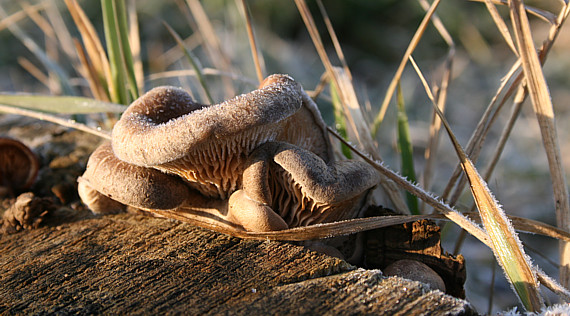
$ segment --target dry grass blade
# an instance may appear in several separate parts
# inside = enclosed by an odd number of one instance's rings
[[[87,81],[91,91],[93,95],[97,100],[106,101],[110,101],[105,87],[101,83],[97,71],[86,55],[84,50],[79,41],[80,40],[75,39],[74,43],[80,62],[79,71]]]
[[[43,34],[46,35],[46,40],[53,43],[55,40],[56,34],[53,28],[49,22],[40,14],[39,10],[35,10],[30,4],[24,2],[20,5],[24,11],[33,22],[41,29]]]
[[[91,128],[81,123],[77,122],[73,120],[61,118],[53,115],[48,114],[30,110],[0,104],[0,112],[25,116],[34,118],[40,120],[49,122],[60,125],[66,127],[72,128],[92,134],[100,137],[104,139],[111,140],[111,133],[109,132]]]
[[[451,81],[452,69],[453,62],[455,55],[455,44],[453,39],[436,13],[432,14],[432,20],[433,24],[440,35],[445,41],[449,47],[449,51],[445,60],[443,63],[444,71],[439,88],[436,93],[435,98],[437,100],[438,108],[444,113],[447,100],[449,85]],[[434,161],[436,160],[436,153],[439,143],[439,134],[441,127],[441,121],[434,111],[432,113],[432,117],[430,125],[429,134],[428,145],[425,150],[424,155],[426,160],[422,179],[424,188],[429,189],[432,173]],[[427,12],[431,5],[425,0],[418,0],[423,9]],[[425,204],[422,203],[422,213],[424,210]]]
[[[440,212],[446,217],[465,230],[486,245],[491,248],[492,244],[490,239],[482,228],[477,225],[449,206],[421,188],[410,182],[388,168],[370,158],[346,141],[332,129],[328,127],[329,132],[343,143],[359,156],[382,174],[413,194]],[[536,273],[538,278],[543,285],[552,291],[565,299],[570,300],[570,292],[563,287],[539,269],[535,267],[533,269]]]
[[[45,74],[37,67],[30,61],[26,58],[22,57],[18,57],[18,64],[45,86],[49,86],[49,79],[47,75]]]
[[[494,153],[487,166],[485,170],[484,180],[488,183],[492,175],[495,167],[499,160],[507,141],[510,136],[522,107],[523,102],[526,97],[526,91],[524,87],[520,85],[519,90],[515,96],[513,105],[510,117],[504,127],[499,140],[496,146]],[[457,237],[454,253],[458,253],[466,236],[463,230],[458,238]],[[473,204],[470,210],[474,210],[476,206]]]
[[[64,51],[68,58],[72,59],[72,63],[77,69],[79,62],[78,57],[76,54],[74,47],[74,42],[68,28],[65,23],[63,19],[55,1],[51,1],[46,5],[45,12],[50,23],[52,25],[59,43],[59,47]]]
[[[23,11],[19,11],[17,12],[12,14],[1,19],[0,20],[0,31],[4,30],[6,28],[11,25],[16,23],[21,20],[25,18],[28,13]],[[48,1],[47,0],[34,5],[31,5],[30,8],[31,10],[38,11],[44,9],[46,6]]]
[[[352,139],[356,139],[375,160],[380,160],[380,156],[378,154],[359,104],[349,75],[341,68],[337,67],[333,67],[338,89],[337,91],[344,107],[344,112],[347,117],[352,119],[355,124],[356,134]],[[380,184],[393,203],[396,210],[402,214],[410,214],[410,211],[396,186],[390,181],[383,179]],[[347,99],[342,100],[343,97]]]
[[[24,46],[34,54],[48,71],[53,72],[57,76],[58,82],[63,92],[68,95],[73,95],[74,91],[69,82],[69,78],[60,66],[60,65],[53,61],[39,45],[15,23],[6,25],[8,28],[16,38],[21,41]],[[2,6],[0,6],[0,19],[5,19],[7,15]]]
[[[518,53],[508,28],[505,22],[500,15],[497,9],[491,0],[484,0],[487,8],[493,20],[504,39],[511,50],[518,57]]]
[[[203,40],[210,59],[215,67],[226,72],[233,72],[230,60],[223,51],[221,44],[212,24],[199,0],[185,0],[198,26],[199,32]],[[227,96],[235,96],[234,88],[230,81],[225,78],[223,78],[224,85]]]
[[[454,136],[449,126],[441,115],[443,123],[451,138],[460,160],[465,173],[471,185],[471,190],[481,216],[482,221],[493,243],[493,249],[498,261],[505,272],[526,309],[530,311],[539,311],[543,304],[542,299],[538,290],[538,284],[531,268],[529,260],[523,250],[519,239],[498,203],[491,194],[485,182],[479,174],[474,166],[464,153]]]
[[[181,50],[182,50],[195,71],[196,76],[209,103],[213,104],[214,102],[209,89],[202,72],[202,67],[198,59],[194,56],[190,50],[186,48],[182,39],[170,25],[163,21],[164,26],[165,26],[171,35],[176,41]]]
[[[425,88],[427,95],[432,101],[433,107],[440,118],[451,140],[467,179],[471,185],[471,191],[478,208],[483,223],[492,242],[492,249],[498,262],[505,272],[519,298],[528,311],[538,311],[544,305],[539,292],[537,280],[531,268],[530,260],[525,254],[520,241],[510,222],[498,203],[492,195],[487,185],[461,147],[445,118],[435,103],[432,93],[421,71],[414,60],[410,57],[412,63]]]
[[[343,67],[344,71],[348,76],[350,80],[352,80],[352,76],[349,68],[343,53],[340,43],[332,25],[332,23],[323,4],[321,0],[317,0],[317,2],[320,12],[323,17],[328,32],[331,37],[331,39],[335,48],[336,53]]]
[[[519,70],[521,63],[519,58],[512,66],[508,72],[504,77],[501,84],[480,120],[466,147],[466,152],[473,161],[477,161],[479,154],[484,142],[487,138],[486,136],[492,125],[506,101],[517,91],[519,85],[522,81],[523,75]],[[550,27],[548,37],[544,42],[540,50],[539,56],[542,63],[545,61],[549,51],[558,35],[565,20],[569,13],[569,8],[567,4],[561,11],[555,24]],[[457,181],[461,174],[461,166],[458,164],[449,180],[447,185],[442,194],[442,198],[449,200],[450,205],[454,205],[462,191],[465,183],[464,177],[458,184]],[[493,1],[496,4],[503,4],[507,2]],[[499,102],[499,96],[506,90],[503,96]],[[455,186],[455,190],[452,194],[451,192]],[[453,195],[448,199],[449,194]]]
[[[516,86],[515,84],[520,83],[521,77],[518,72],[520,64],[518,60],[510,69],[508,73],[503,77],[501,84],[486,109],[478,123],[475,130],[471,136],[465,149],[468,156],[475,162],[477,161],[487,134],[495,121],[507,100],[515,90]],[[460,163],[458,163],[443,192],[442,197],[449,200],[450,204],[454,205],[459,197],[467,180],[462,175]],[[499,102],[499,98],[506,89],[505,93]],[[512,82],[511,79],[518,73],[519,74]],[[451,193],[451,198],[447,198]]]
[[[349,131],[353,132],[355,137],[357,137],[357,142],[360,143],[365,144],[365,142],[361,142],[359,138],[360,134],[357,130],[355,119],[349,114],[347,99],[348,97],[344,95],[345,91],[341,86],[338,76],[327,54],[312,15],[305,1],[306,0],[294,0],[301,15],[315,47],[330,79],[337,88],[338,86],[338,92],[348,120],[350,128]]]
[[[523,70],[534,110],[537,116],[549,165],[554,194],[556,214],[559,227],[565,230],[570,230],[570,206],[568,192],[556,130],[554,111],[547,84],[542,71],[541,63],[535,49],[527,16],[522,1],[512,0],[509,4],[513,26],[522,61]],[[560,279],[563,286],[570,286],[570,243],[560,242]]]
[[[428,192],[416,185],[410,182],[406,179],[382,164],[374,160],[362,152],[346,141],[332,129],[328,127],[330,133],[342,142],[360,157],[383,175],[397,184],[397,185],[413,194],[426,203],[443,214],[447,218],[452,221],[488,246],[491,246],[491,242],[484,230],[450,206],[446,204],[432,194]]]
[[[424,219],[438,219],[442,216],[434,215],[415,215],[384,216],[352,219],[350,220],[333,222],[293,228],[278,231],[260,232],[249,232],[220,226],[210,221],[202,220],[193,215],[188,216],[187,214],[192,214],[192,210],[188,210],[181,208],[175,212],[153,209],[145,210],[151,213],[193,224],[198,226],[227,234],[236,237],[245,239],[266,240],[297,241],[314,240],[352,234],[364,231],[406,223]]]
[[[523,78],[523,73],[518,71],[522,64],[519,58],[511,67],[507,74],[504,77],[501,84],[478,124],[466,147],[466,151],[473,161],[477,161],[478,156],[484,142],[487,138],[486,136],[501,109],[506,102],[518,88]],[[549,52],[562,27],[563,24],[570,12],[570,8],[567,4],[562,9],[557,19],[555,24],[550,27],[548,38],[544,41],[539,53],[540,63],[544,63]],[[461,168],[458,164],[445,189],[442,196],[445,200],[448,197],[461,172]],[[464,185],[460,183],[455,186],[455,191],[449,201],[453,205],[459,196]],[[499,102],[499,97],[505,89],[506,91]],[[527,96],[525,91],[525,95],[521,96],[523,99]],[[499,3],[495,0],[494,3]]]
[[[533,7],[525,5],[524,9],[530,13],[538,17],[551,24],[555,24],[557,19],[555,15],[550,12]],[[490,1],[494,4],[503,5],[508,5],[510,1],[506,0],[492,0]],[[490,0],[471,0],[469,1],[478,2],[486,2]]]
[[[561,286],[554,280],[550,277],[538,269],[537,270],[537,277],[540,283],[561,297],[564,301],[569,302],[570,300],[570,291],[567,289]]]
[[[318,53],[322,63],[325,67],[327,74],[337,88],[338,86],[338,93],[350,128],[347,130],[349,138],[362,145],[368,153],[372,155],[376,160],[380,160],[377,150],[366,122],[362,114],[350,75],[345,72],[340,68],[334,68],[327,54],[315,23],[306,3],[304,0],[295,0],[295,2]],[[403,214],[409,214],[407,207],[396,187],[390,181],[382,181],[381,184],[394,204],[397,211]]]
[[[375,136],[383,120],[388,106],[391,100],[397,85],[400,79],[409,58],[417,46],[427,26],[440,2],[440,0],[435,0],[427,12],[419,26],[403,56],[399,66],[389,86],[385,96],[378,115],[373,122],[372,131],[372,135]]]
[[[429,189],[431,184],[431,179],[433,171],[433,166],[436,159],[436,152],[439,145],[439,136],[441,128],[441,121],[434,111],[433,111],[430,125],[428,143],[424,152],[425,164],[422,180],[423,180],[423,186],[427,189]],[[443,114],[446,106],[449,84],[451,80],[452,68],[455,50],[452,46],[444,63],[444,72],[439,90],[436,97],[438,107]],[[424,204],[422,204],[422,212],[423,210]]]
[[[265,71],[265,66],[263,56],[259,54],[259,51],[257,45],[252,23],[251,16],[249,9],[247,5],[246,0],[240,0],[241,6],[243,10],[244,17],[246,21],[246,25],[248,37],[253,58],[257,76],[259,83],[263,82]]]
[[[111,80],[111,74],[110,65],[103,47],[95,29],[89,19],[76,0],[65,0],[68,9],[81,35],[86,52],[90,62],[91,66],[83,64],[85,68],[91,67],[95,69],[97,81],[96,82],[98,91],[104,90],[106,95],[109,96],[111,91],[115,91],[113,80]],[[93,95],[98,95],[101,93],[93,91]]]
[[[545,236],[557,239],[566,241],[570,241],[570,233],[544,223],[530,219],[509,215],[507,215],[509,219],[512,223],[514,227],[517,231],[535,234],[539,234]],[[478,223],[482,222],[479,213],[464,213],[464,215]]]

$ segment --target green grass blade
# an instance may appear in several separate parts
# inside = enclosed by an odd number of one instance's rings
[[[118,34],[118,27],[116,19],[115,1],[111,0],[101,0],[104,26],[104,30],[111,71],[111,75],[113,83],[113,89],[111,92],[111,101],[122,104],[129,104],[129,102],[126,77],[127,79],[126,70],[123,61],[121,52],[120,41]]]
[[[139,97],[139,93],[134,68],[134,61],[129,41],[129,33],[127,17],[127,11],[125,5],[125,0],[116,1],[115,14],[118,28],[117,29],[118,37],[121,50],[122,60],[126,68],[126,72],[129,90],[131,94],[132,99],[136,99]]]
[[[126,108],[125,106],[113,103],[105,102],[90,98],[67,96],[24,95],[0,95],[0,104],[3,104],[15,107],[39,111],[47,113],[74,114],[104,113],[122,113]]]
[[[397,101],[398,113],[397,117],[398,135],[398,146],[400,150],[401,160],[402,165],[401,167],[402,175],[415,183],[416,181],[416,177],[413,159],[413,148],[409,128],[408,118],[406,113],[404,100],[400,85],[398,82],[397,89]],[[406,191],[406,200],[411,213],[415,215],[419,214],[419,206],[417,197]]]
[[[209,103],[213,104],[214,102],[209,90],[203,74],[202,67],[198,59],[191,51],[187,49],[182,39],[176,32],[172,27],[165,22],[163,22],[165,26],[177,43],[184,53],[194,70],[197,78],[205,93]]]
[[[338,132],[344,139],[348,140],[347,133],[346,119],[345,118],[342,104],[340,98],[339,94],[334,83],[332,81],[330,84],[330,88],[335,120],[335,127]],[[346,158],[350,159],[352,158],[352,154],[349,148],[345,144],[341,144],[341,150],[343,154]]]

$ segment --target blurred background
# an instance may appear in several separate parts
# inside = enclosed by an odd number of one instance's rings
[[[377,114],[389,83],[408,45],[425,13],[418,1],[384,0],[377,1],[359,0],[354,1],[326,0],[325,5],[353,75],[354,85],[367,119],[371,122]],[[471,1],[442,1],[436,12],[454,40],[456,47],[446,115],[461,143],[465,145],[488,104],[516,58],[502,38],[483,3]],[[536,120],[528,99],[489,185],[507,213],[556,225],[548,166]],[[80,37],[63,1],[0,1],[0,92],[61,93],[57,87],[45,85],[22,66],[26,60],[46,73],[42,64],[8,26],[15,24],[53,58],[72,79],[74,92],[78,95],[90,96],[86,83],[76,72],[60,47],[47,36],[46,28],[22,11],[24,7],[37,8],[40,15],[47,18],[56,10],[61,13],[62,22],[73,37]],[[197,32],[197,24],[184,1],[158,1],[140,0],[136,2],[141,41],[141,55],[145,76],[145,90],[164,84],[181,86],[196,93],[198,85],[195,78],[179,72],[192,69],[163,24],[164,20],[181,35],[205,68],[219,69],[220,60],[213,60],[203,46],[203,40]],[[262,52],[268,73],[288,73],[310,91],[315,88],[325,70],[293,1],[272,1],[252,0],[248,3],[259,48]],[[202,3],[231,69],[236,93],[247,92],[255,87],[257,81],[241,7],[236,1],[210,0]],[[494,287],[493,311],[501,311],[517,305],[518,301],[496,265],[491,250],[469,237],[460,252],[466,257],[468,276],[466,287],[467,297],[480,312],[486,312],[491,288],[493,270],[497,271]],[[570,30],[567,24],[556,41],[544,68],[556,112],[559,137],[567,175],[570,168],[570,95]],[[424,150],[427,145],[432,109],[421,83],[411,66],[407,66],[401,81],[414,149],[416,172],[419,180],[424,164]],[[449,46],[430,24],[413,55],[430,82],[440,82]],[[401,170],[396,138],[396,106],[391,103],[379,132],[378,140],[381,156],[392,169]],[[548,238],[520,235],[528,246],[527,251],[547,274],[557,277],[558,243]],[[440,195],[458,161],[446,135],[442,135],[431,190]],[[493,150],[510,111],[510,100],[489,136],[477,166],[485,166]],[[100,1],[79,1],[100,35],[104,39]],[[334,64],[340,65],[316,4],[309,0],[309,6]],[[549,23],[531,16],[531,23],[537,47],[548,34]],[[446,225],[444,231],[444,246],[449,252],[453,250],[459,230],[456,225]],[[220,76],[208,76],[216,103],[227,97]],[[526,4],[558,14],[558,1],[527,1]],[[334,125],[332,106],[326,98],[319,98],[318,103],[328,124]],[[466,190],[458,203],[458,209],[468,210],[472,203],[471,195]],[[509,16],[507,8],[498,6],[504,18]]]

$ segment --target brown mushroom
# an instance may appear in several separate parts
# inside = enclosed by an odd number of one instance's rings
[[[376,185],[380,179],[378,173],[366,163],[352,160],[327,164],[324,160],[311,152],[290,144],[281,142],[270,142],[262,145],[251,154],[243,174],[243,190],[238,191],[230,197],[229,208],[230,215],[240,219],[245,222],[246,218],[241,219],[245,212],[249,218],[254,210],[262,214],[266,213],[268,208],[274,210],[284,221],[288,227],[297,227],[320,223],[337,221],[356,217],[362,207],[368,190]],[[255,227],[254,223],[250,220],[249,226]],[[263,229],[263,224],[257,226]]]
[[[2,137],[0,140],[0,196],[5,195],[13,195],[31,187],[35,180],[39,169],[39,163],[37,158],[33,152],[24,144],[16,140]]]
[[[111,213],[125,209],[124,204],[139,208],[164,209],[172,209],[183,203],[189,194],[189,188],[177,177],[171,176],[154,169],[136,166],[122,161],[115,157],[112,151],[110,143],[104,143],[95,150],[90,157],[84,175],[78,179],[79,184],[78,191],[83,202],[95,213]]]
[[[443,280],[435,271],[425,264],[419,261],[407,259],[403,259],[394,262],[382,270],[385,276],[398,276],[412,280],[428,284],[432,289],[444,292],[447,291]]]
[[[209,227],[222,227],[226,229],[244,229],[240,225],[236,225],[226,218],[227,201],[207,198],[187,186],[187,184],[178,177],[166,174],[155,169],[132,165],[118,159],[113,153],[110,143],[104,143],[95,150],[89,159],[85,173],[78,180],[78,191],[82,201],[96,214],[110,214],[125,211],[128,206],[156,215],[205,224]]]
[[[216,105],[201,105],[193,102],[190,96],[182,90],[171,87],[155,88],[133,103],[113,129],[112,146],[102,145],[91,157],[84,175],[80,180],[81,197],[92,209],[101,211],[110,206],[101,204],[115,201],[163,216],[200,223],[215,230],[220,227],[248,231],[270,231],[354,217],[360,208],[368,191],[377,181],[378,175],[369,166],[359,162],[334,162],[331,147],[326,134],[326,127],[315,104],[293,79],[284,75],[273,75],[264,80],[259,89]]]
[[[282,75],[274,75],[267,78],[261,85],[259,89],[218,104],[207,106],[194,103],[188,94],[182,90],[171,87],[155,88],[133,103],[125,112],[113,130],[112,143],[114,153],[119,159],[134,165],[153,168],[182,177],[195,189],[207,196],[225,199],[239,187],[244,164],[248,154],[260,145],[268,141],[279,140],[292,143],[312,151],[328,160],[332,157],[330,146],[326,137],[324,124],[315,105],[297,83],[292,78]]]

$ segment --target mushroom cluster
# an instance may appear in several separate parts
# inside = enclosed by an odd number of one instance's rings
[[[258,89],[218,104],[204,105],[194,102],[187,92],[173,87],[159,87],[150,91],[130,105],[113,129],[111,143],[102,144],[91,156],[84,175],[79,178],[79,193],[84,203],[95,213],[108,213],[122,210],[129,206],[158,215],[205,224],[209,227],[235,229],[249,231],[271,231],[345,219],[354,218],[362,207],[367,193],[379,180],[379,175],[367,164],[357,161],[335,161],[324,122],[315,104],[298,83],[287,75],[272,75],[265,79]]]

